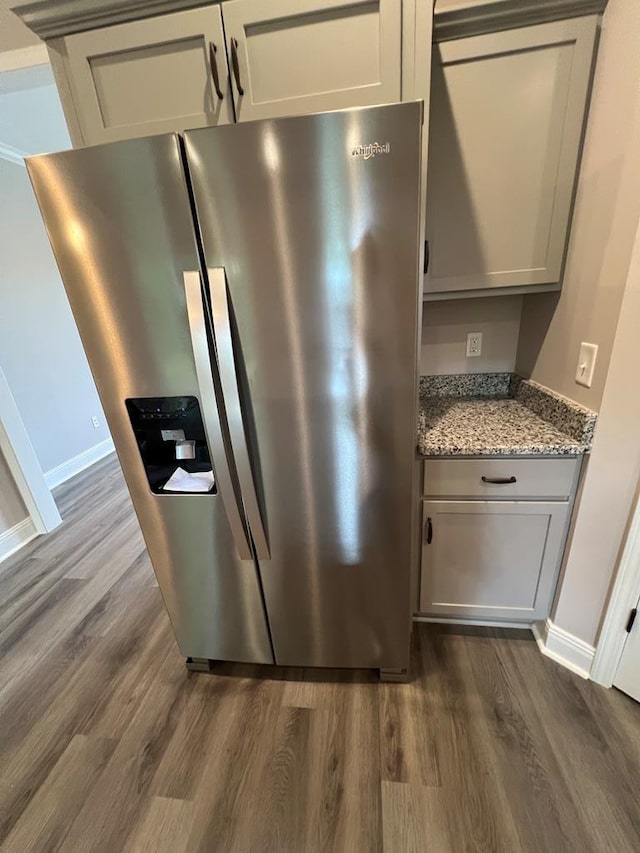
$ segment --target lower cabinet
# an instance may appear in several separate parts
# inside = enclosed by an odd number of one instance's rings
[[[548,615],[564,544],[571,501],[422,500],[422,546],[420,611],[430,616],[530,622]]]

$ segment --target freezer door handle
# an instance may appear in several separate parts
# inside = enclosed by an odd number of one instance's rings
[[[262,560],[270,559],[269,547],[256,490],[254,475],[251,465],[240,399],[240,394],[232,338],[230,308],[230,301],[227,287],[225,269],[221,267],[208,268],[208,273],[212,316],[221,382],[224,398],[230,437],[246,515],[258,558]]]
[[[199,390],[199,401],[217,487],[224,506],[227,518],[241,560],[253,560],[249,535],[239,501],[236,496],[223,438],[213,380],[204,309],[200,273],[196,271],[186,271],[183,275],[189,325]]]

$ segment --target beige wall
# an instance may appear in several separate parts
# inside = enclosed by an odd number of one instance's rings
[[[27,517],[27,511],[18,492],[4,458],[0,453],[0,535]],[[41,43],[39,39],[24,26],[10,10],[10,6],[17,4],[18,0],[0,0],[0,52],[29,46]]]
[[[524,298],[521,330],[516,363],[517,371],[594,409],[600,406],[634,238],[640,212],[640,162],[638,127],[640,116],[640,3],[636,0],[609,0],[604,18],[563,287],[561,294],[530,295]],[[591,390],[574,383],[580,341],[594,342],[599,346],[598,360]]]
[[[592,645],[596,642],[610,585],[617,565],[640,474],[640,396],[637,391],[640,356],[636,350],[640,323],[640,238],[638,234],[640,207],[640,4],[637,0],[608,0],[603,29],[564,286],[554,311],[554,297],[525,297],[517,362],[519,371],[601,412],[552,616],[556,625]],[[579,346],[581,340],[596,342],[601,347],[592,389],[584,389],[573,382]]]
[[[522,303],[522,296],[498,296],[493,297],[425,303],[423,309],[421,364],[421,375],[494,372],[510,372],[514,370]],[[482,356],[466,359],[466,338],[467,332],[483,332]]]
[[[0,535],[1,535],[26,518],[28,514],[14,481],[5,459],[0,451]]]
[[[22,0],[0,0],[0,52],[32,46],[41,43],[40,39],[26,27],[10,9],[19,4]]]
[[[640,352],[638,348],[638,332],[640,328],[640,229],[638,229],[628,276],[594,443],[583,487],[581,499],[563,579],[556,602],[552,619],[557,625],[589,643],[595,643],[603,614],[603,609],[614,571],[617,566],[640,475],[640,394],[637,389],[640,372]]]

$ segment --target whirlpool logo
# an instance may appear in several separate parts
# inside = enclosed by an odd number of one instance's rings
[[[390,153],[390,143],[388,142],[382,143],[375,142],[356,146],[352,149],[351,158],[358,158],[368,160],[379,155],[386,155]]]

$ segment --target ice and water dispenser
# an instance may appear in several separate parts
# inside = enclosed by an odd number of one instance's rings
[[[175,396],[151,398],[129,398],[125,402],[151,491],[158,494],[171,493],[215,493],[215,486],[207,443],[198,400],[192,396]]]

